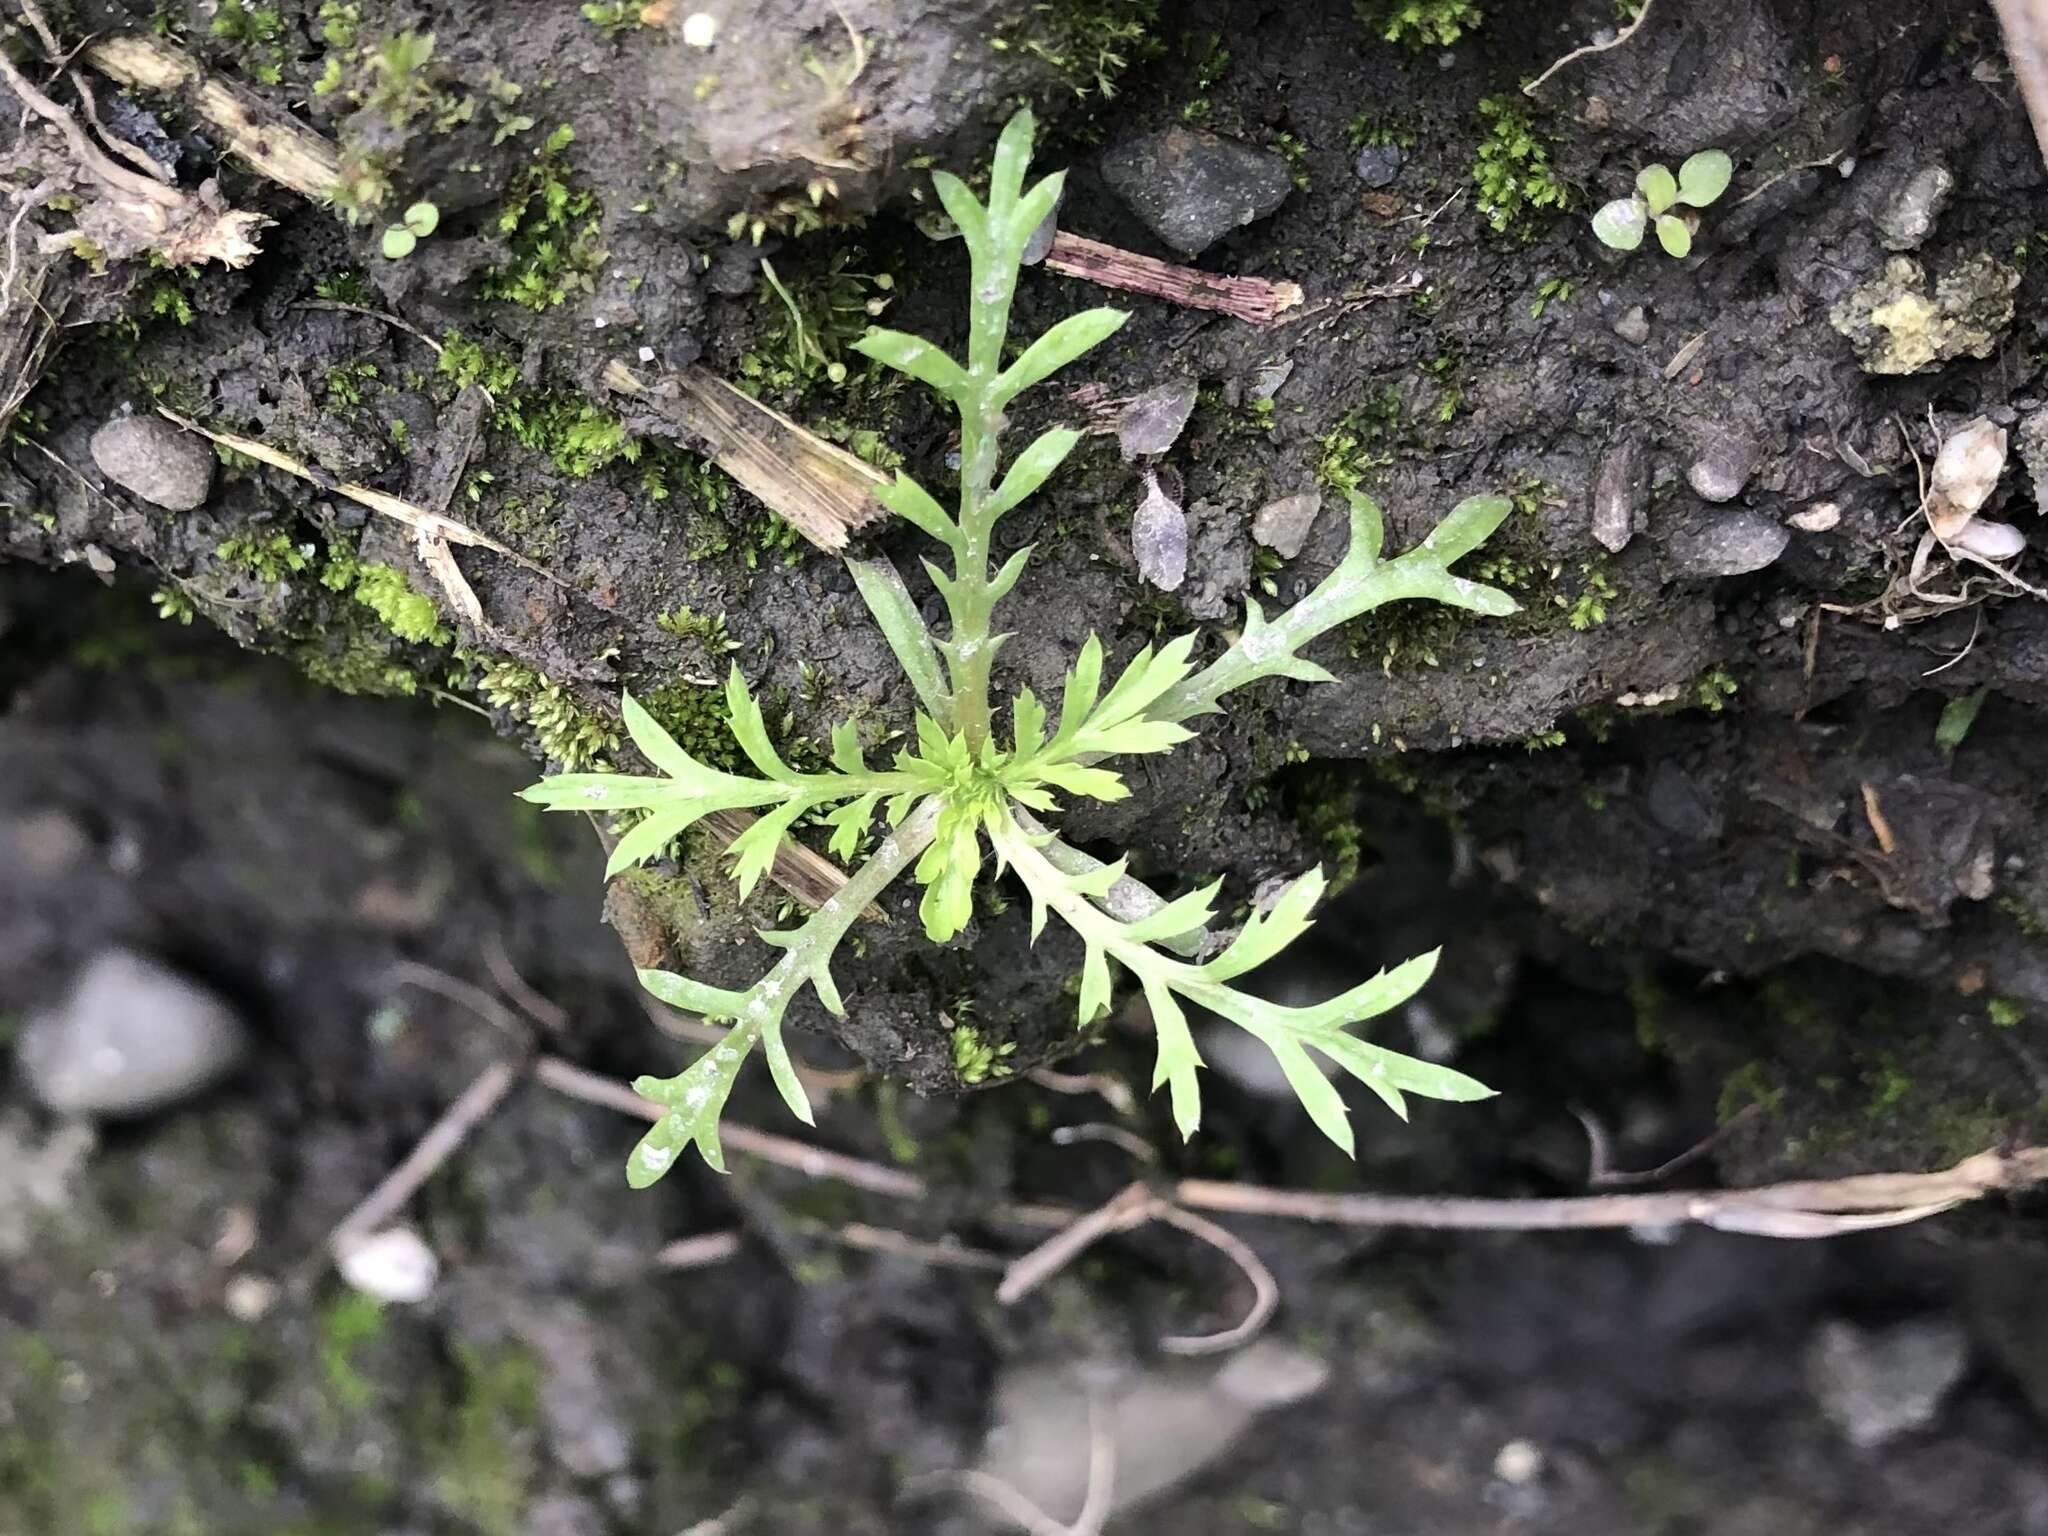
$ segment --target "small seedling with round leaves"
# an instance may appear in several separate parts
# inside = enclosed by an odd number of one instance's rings
[[[400,260],[411,254],[420,240],[433,234],[438,225],[438,207],[430,201],[417,202],[406,209],[400,222],[388,227],[382,237],[382,253],[387,259]]]
[[[1662,164],[1647,165],[1637,174],[1635,194],[1607,203],[1592,216],[1593,231],[1603,243],[1618,250],[1633,251],[1641,245],[1645,232],[1654,224],[1660,245],[1675,259],[1689,255],[1698,221],[1696,210],[1712,205],[1725,191],[1733,174],[1729,155],[1717,149],[1694,154],[1683,163],[1676,177]]]

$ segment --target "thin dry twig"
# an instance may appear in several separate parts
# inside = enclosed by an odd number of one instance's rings
[[[1628,42],[1649,18],[1655,0],[1642,0],[1641,7],[1633,21],[1619,31],[1607,42],[1587,45],[1570,52],[1554,62],[1540,74],[1522,87],[1524,94],[1533,96],[1539,88],[1561,69],[1581,58],[1609,51]]]
[[[1115,1113],[1125,1116],[1136,1114],[1136,1099],[1129,1085],[1120,1078],[1108,1073],[1067,1074],[1051,1068],[1034,1068],[1025,1074],[1028,1080],[1053,1092],[1069,1095],[1093,1094],[1103,1099]]]
[[[87,120],[102,142],[112,151],[149,176],[168,185],[174,180],[170,172],[137,146],[120,139],[108,131],[99,118],[97,101],[88,76],[65,63],[65,75],[77,92]],[[53,64],[63,63],[66,53],[34,0],[19,0],[21,11],[43,44],[46,55]]]
[[[495,984],[543,1031],[558,1034],[566,1031],[571,1021],[568,1011],[532,987],[515,966],[499,932],[494,931],[487,936],[483,950],[485,964]]]
[[[1051,1138],[1056,1145],[1065,1146],[1089,1142],[1107,1143],[1116,1146],[1137,1161],[1149,1166],[1158,1163],[1159,1155],[1154,1146],[1127,1128],[1103,1122],[1088,1122],[1054,1129]]]
[[[1633,1188],[1658,1183],[1700,1159],[1761,1112],[1761,1105],[1751,1103],[1694,1144],[1655,1167],[1644,1170],[1620,1170],[1613,1166],[1611,1141],[1602,1123],[1589,1112],[1574,1108],[1571,1112],[1587,1134],[1589,1151],[1587,1184],[1594,1189]]]
[[[1131,1183],[1101,1206],[1079,1215],[1039,1245],[1010,1264],[995,1295],[1001,1305],[1011,1306],[1068,1265],[1101,1238],[1113,1233],[1129,1231],[1154,1219],[1157,1198],[1146,1184],[1141,1181]]]
[[[937,1240],[920,1239],[892,1229],[853,1222],[842,1225],[831,1233],[835,1241],[854,1249],[906,1258],[933,1266],[1003,1272],[1010,1262],[1005,1256],[966,1245],[949,1238]]]
[[[720,1125],[720,1137],[724,1147],[815,1178],[830,1179],[891,1198],[922,1200],[930,1193],[924,1180],[916,1176],[728,1121]],[[536,1079],[556,1091],[651,1121],[659,1119],[666,1111],[633,1093],[629,1087],[585,1070],[557,1057],[543,1056],[533,1066]]]
[[[521,1077],[517,1065],[500,1061],[487,1066],[447,1108],[402,1161],[331,1230],[324,1248],[329,1254],[338,1255],[348,1241],[384,1226],[425,1182],[461,1147],[473,1131],[493,1112]]]
[[[401,959],[385,972],[391,985],[412,986],[433,993],[464,1008],[514,1041],[523,1049],[530,1043],[530,1033],[516,1016],[489,992],[472,983],[421,962]]]
[[[2048,1147],[1984,1151],[1939,1172],[1858,1175],[1838,1179],[1795,1181],[1740,1190],[1598,1195],[1545,1199],[1490,1199],[1320,1193],[1191,1179],[1180,1181],[1173,1191],[1176,1202],[1197,1209],[1355,1226],[1504,1231],[1578,1230],[1692,1224],[1782,1238],[1822,1237],[1915,1221],[1995,1193],[2016,1191],[2048,1181]]]
[[[1158,1340],[1162,1351],[1176,1355],[1193,1356],[1225,1352],[1246,1343],[1263,1330],[1278,1305],[1280,1290],[1270,1270],[1250,1246],[1218,1224],[1166,1202],[1160,1202],[1155,1218],[1216,1248],[1239,1267],[1253,1287],[1254,1299],[1245,1317],[1233,1327],[1207,1335],[1169,1335]]]
[[[1111,289],[1161,299],[1182,307],[1219,312],[1254,325],[1269,326],[1303,302],[1303,289],[1294,282],[1239,276],[1221,276],[1145,256],[1059,230],[1044,261],[1045,268],[1063,275],[1081,278]]]
[[[379,320],[406,332],[427,346],[439,358],[444,352],[443,344],[431,336],[397,315],[368,306],[345,301],[315,298],[296,302],[290,307],[298,309],[351,313]]]
[[[742,1235],[736,1231],[719,1231],[695,1235],[670,1242],[655,1252],[654,1261],[660,1267],[677,1270],[687,1270],[707,1267],[724,1262],[738,1255],[743,1246]]]

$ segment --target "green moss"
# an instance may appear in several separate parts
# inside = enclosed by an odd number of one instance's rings
[[[376,564],[359,566],[355,574],[353,593],[355,600],[370,609],[395,636],[408,642],[444,645],[453,637],[440,623],[438,611],[433,599],[413,589],[404,574],[393,568]]]
[[[1012,1069],[1001,1060],[1013,1054],[1016,1048],[1014,1041],[996,1045],[985,1038],[971,1024],[963,1022],[954,1026],[950,1037],[954,1066],[962,1082],[971,1085],[979,1084],[992,1075],[999,1078],[1010,1076]]]
[[[1134,64],[1160,56],[1164,48],[1156,33],[1160,0],[1045,0],[1032,7],[1018,29],[1000,34],[990,45],[1000,50],[1019,48],[1036,56],[1050,66],[1076,95],[1105,101],[1115,96],[1118,79]]]
[[[1476,155],[1472,176],[1479,190],[1477,205],[1495,231],[1526,241],[1535,239],[1548,225],[1545,211],[1561,211],[1570,203],[1570,189],[1554,172],[1549,144],[1538,134],[1526,112],[1511,99],[1499,96],[1482,99],[1478,109],[1487,126]]]
[[[1449,47],[1482,24],[1484,12],[1471,0],[1353,0],[1354,13],[1384,40],[1415,50]]]
[[[617,37],[621,33],[638,29],[647,25],[643,13],[646,7],[637,0],[593,0],[582,5],[580,11],[583,18],[597,27],[608,39]]]
[[[594,291],[594,276],[607,257],[601,245],[602,209],[594,193],[573,183],[562,154],[574,138],[573,128],[565,123],[551,133],[508,187],[498,218],[498,230],[508,238],[512,260],[485,280],[484,293],[538,312],[558,306],[575,293]]]
[[[1995,996],[1987,1003],[1986,1016],[1990,1023],[1999,1028],[2012,1028],[2026,1021],[2028,1016],[2027,1011],[2021,1004],[2009,998]]]
[[[643,695],[635,697],[692,758],[727,772],[747,773],[751,771],[730,730],[730,712],[723,688],[696,684],[678,679],[664,684]]]
[[[1724,1125],[1749,1108],[1756,1106],[1768,1113],[1775,1111],[1784,1101],[1784,1088],[1772,1084],[1764,1064],[1750,1061],[1725,1078],[1717,1103],[1717,1120]]]
[[[560,685],[531,668],[505,658],[486,663],[476,687],[493,707],[503,709],[531,728],[544,754],[570,772],[586,768],[619,746],[618,730],[599,716],[579,705]]]
[[[453,1352],[458,1376],[457,1396],[435,1439],[433,1490],[451,1511],[472,1523],[485,1536],[517,1536],[528,1499],[528,1487],[536,1471],[535,1432],[538,1423],[540,1371],[532,1356],[512,1345],[485,1349],[457,1342]]]
[[[275,6],[251,6],[244,0],[222,0],[210,26],[212,36],[236,46],[240,66],[254,79],[264,84],[275,85],[281,82],[285,55],[283,45],[285,26],[280,10]]]
[[[386,1322],[382,1304],[351,1289],[338,1295],[315,1313],[316,1352],[325,1388],[337,1404],[350,1413],[360,1413],[371,1405],[375,1393],[357,1365],[359,1353],[381,1336]]]
[[[1691,705],[1715,714],[1721,713],[1729,700],[1739,692],[1739,683],[1724,667],[1716,666],[1702,673],[1688,685],[1687,692]]]
[[[1352,882],[1361,868],[1364,849],[1364,833],[1358,814],[1355,777],[1337,768],[1318,768],[1290,778],[1283,803],[1297,826],[1331,864],[1329,887],[1332,895]]]
[[[281,582],[310,568],[317,550],[313,544],[296,542],[287,534],[281,532],[262,536],[235,535],[216,546],[215,555],[222,563],[248,572],[264,582]]]

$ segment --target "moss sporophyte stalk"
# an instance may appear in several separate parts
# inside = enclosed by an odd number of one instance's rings
[[[1221,653],[1198,665],[1195,633],[1141,649],[1105,688],[1105,648],[1091,634],[1066,678],[1056,718],[1027,687],[995,709],[992,668],[1006,637],[993,628],[997,608],[1027,567],[1028,546],[992,569],[995,525],[1043,486],[1081,437],[1066,427],[1043,432],[997,474],[1005,411],[1016,398],[1119,330],[1125,314],[1097,308],[1061,320],[1004,366],[1009,313],[1025,245],[1059,200],[1061,173],[1024,188],[1033,129],[1028,110],[1010,120],[996,148],[986,203],[945,172],[933,184],[971,254],[970,330],[964,364],[927,340],[872,328],[854,349],[935,389],[958,413],[962,435],[957,516],[904,473],[876,494],[889,508],[945,549],[951,569],[924,565],[947,610],[943,637],[931,633],[897,569],[885,558],[848,560],[856,585],[919,701],[913,746],[872,767],[851,724],[834,728],[825,771],[797,771],[782,759],[737,665],[724,686],[730,733],[755,774],[728,772],[693,758],[631,696],[622,699],[623,724],[654,774],[560,773],[524,792],[547,808],[638,815],[612,851],[607,877],[659,856],[683,830],[717,810],[760,813],[726,849],[743,900],[801,817],[821,815],[834,858],[852,860],[879,816],[887,828],[841,890],[798,927],[760,935],[781,957],[751,988],[733,991],[665,971],[642,970],[642,984],[669,1004],[732,1025],[724,1040],[675,1077],[638,1079],[634,1089],[666,1111],[628,1159],[628,1182],[640,1188],[661,1177],[687,1144],[722,1170],[718,1121],[739,1069],[758,1045],[790,1110],[808,1124],[813,1113],[782,1038],[784,1013],[806,984],[836,1016],[846,1011],[829,963],[860,913],[906,872],[922,890],[919,914],[931,942],[948,943],[967,925],[983,874],[1016,880],[1029,898],[1033,940],[1054,914],[1084,942],[1078,1018],[1086,1025],[1111,1005],[1113,963],[1139,982],[1158,1036],[1153,1088],[1166,1085],[1183,1136],[1199,1124],[1199,1057],[1183,1009],[1189,1002],[1242,1026],[1272,1051],[1317,1127],[1348,1152],[1353,1138],[1341,1093],[1308,1053],[1316,1051],[1405,1114],[1404,1095],[1471,1101],[1490,1091],[1463,1074],[1368,1043],[1347,1030],[1402,1003],[1427,981],[1437,957],[1426,953],[1313,1007],[1281,1006],[1232,985],[1306,932],[1325,880],[1312,868],[1224,943],[1207,933],[1221,881],[1168,902],[1063,840],[1043,822],[1067,795],[1114,801],[1130,794],[1110,759],[1167,752],[1193,735],[1185,722],[1218,710],[1226,694],[1265,678],[1324,683],[1331,674],[1298,653],[1313,639],[1385,603],[1416,598],[1495,617],[1516,611],[1505,591],[1452,575],[1448,567],[1486,541],[1512,509],[1505,496],[1464,500],[1414,549],[1383,560],[1381,514],[1368,497],[1349,491],[1351,547],[1343,560],[1302,602],[1271,620],[1249,599],[1242,627]]]

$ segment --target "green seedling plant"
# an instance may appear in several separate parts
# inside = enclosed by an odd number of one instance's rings
[[[1732,162],[1726,153],[1717,149],[1696,153],[1683,163],[1676,177],[1662,164],[1650,164],[1637,173],[1635,194],[1606,203],[1590,219],[1595,234],[1604,244],[1624,252],[1639,248],[1646,232],[1653,224],[1661,247],[1674,258],[1689,256],[1698,223],[1697,210],[1711,205],[1723,195],[1732,178]]]
[[[983,875],[1013,876],[1028,897],[1033,940],[1056,914],[1084,943],[1078,1011],[1083,1026],[1110,1008],[1115,965],[1138,981],[1158,1036],[1153,1088],[1166,1085],[1179,1131],[1191,1136],[1199,1121],[1198,1055],[1184,1012],[1190,1003],[1242,1026],[1272,1050],[1319,1129],[1349,1152],[1353,1136],[1341,1093],[1309,1053],[1319,1053],[1405,1115],[1405,1095],[1472,1101],[1490,1092],[1472,1078],[1359,1039],[1348,1028],[1401,1004],[1427,981],[1437,957],[1425,953],[1316,1006],[1282,1006],[1233,984],[1303,935],[1325,884],[1312,868],[1227,940],[1208,934],[1221,881],[1169,901],[1064,842],[1042,822],[1067,796],[1117,801],[1131,792],[1108,760],[1168,752],[1193,735],[1186,722],[1218,710],[1225,695],[1265,678],[1328,682],[1331,674],[1299,653],[1308,642],[1387,602],[1417,598],[1496,617],[1516,610],[1506,592],[1452,575],[1448,567],[1481,544],[1512,510],[1504,496],[1464,500],[1414,549],[1383,560],[1381,514],[1365,495],[1350,494],[1350,551],[1310,595],[1272,620],[1250,599],[1238,633],[1213,660],[1197,665],[1195,633],[1142,649],[1111,678],[1101,641],[1091,634],[1066,677],[1056,717],[1028,687],[1016,691],[1000,718],[992,696],[993,666],[1006,637],[993,628],[996,609],[1027,567],[1029,547],[995,565],[994,529],[1059,468],[1082,434],[1059,426],[1041,434],[997,473],[1005,413],[1018,396],[1115,333],[1127,316],[1105,307],[1068,316],[1004,364],[1009,314],[1026,243],[1059,201],[1062,173],[1024,187],[1034,122],[1023,110],[1000,135],[985,204],[951,174],[933,177],[940,200],[964,237],[971,259],[970,329],[965,363],[917,336],[871,328],[854,349],[931,387],[957,410],[961,427],[958,514],[900,472],[879,499],[945,550],[950,568],[924,562],[946,610],[944,637],[929,630],[897,569],[886,559],[849,560],[855,582],[919,700],[914,739],[885,766],[870,765],[853,724],[833,728],[828,771],[799,771],[784,761],[737,666],[724,687],[731,733],[755,773],[728,773],[693,758],[629,695],[621,700],[624,727],[655,773],[571,772],[552,775],[523,793],[546,808],[639,816],[613,848],[606,877],[660,855],[684,830],[714,811],[753,810],[759,817],[726,847],[742,900],[770,870],[779,845],[803,819],[823,819],[832,855],[846,862],[876,838],[841,890],[795,928],[760,935],[781,957],[752,987],[736,991],[657,969],[639,973],[649,992],[678,1008],[732,1025],[722,1041],[673,1078],[640,1077],[634,1089],[664,1112],[627,1161],[629,1184],[648,1186],[692,1143],[712,1168],[724,1169],[717,1124],[738,1072],[757,1046],[791,1112],[808,1124],[813,1114],[782,1037],[784,1014],[805,985],[838,1017],[846,1008],[829,963],[861,912],[906,871],[922,890],[918,911],[928,939],[945,944],[970,922]]]
[[[413,252],[419,240],[431,236],[438,227],[439,214],[437,206],[433,202],[420,201],[407,208],[400,221],[388,227],[382,235],[381,252],[387,259],[402,260]]]

